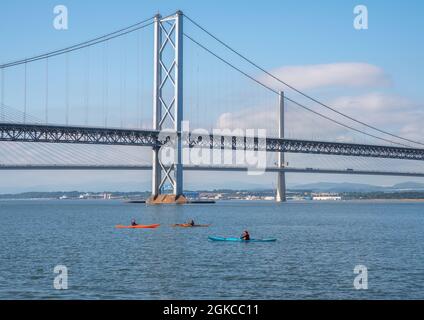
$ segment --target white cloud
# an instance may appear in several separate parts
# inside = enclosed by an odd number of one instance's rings
[[[341,111],[348,111],[355,112],[359,111],[378,112],[399,111],[403,111],[408,110],[417,106],[414,102],[407,98],[395,95],[392,95],[376,92],[375,92],[357,96],[344,96],[334,99],[330,104],[335,106]]]
[[[328,104],[336,109],[368,124],[376,126],[384,130],[410,138],[421,140],[424,133],[422,126],[424,119],[424,114],[419,111],[419,105],[407,98],[401,96],[374,92],[356,96],[342,96],[329,101]],[[296,108],[287,103],[286,116],[286,136],[290,138],[340,141],[351,142],[361,142],[365,136],[342,127],[301,109]],[[216,123],[218,128],[266,129],[271,136],[276,136],[278,125],[278,113],[277,108],[272,109],[259,107],[255,107],[221,115]],[[332,118],[361,130],[365,130],[370,133],[379,134],[366,129],[362,126],[327,110],[315,106],[314,109]],[[368,143],[382,143],[377,140]]]
[[[406,138],[419,141],[423,141],[424,131],[422,124],[424,120],[424,114],[421,105],[407,98],[401,96],[378,93],[370,93],[365,95],[355,96],[345,96],[337,98],[330,102],[330,105],[336,106],[337,109],[351,116],[364,122]]]
[[[311,139],[328,139],[331,137],[337,137],[343,141],[347,141],[342,136],[345,131],[344,129],[336,125],[322,126],[322,120],[316,116],[307,114],[296,109],[288,108],[285,114],[286,134],[286,138]],[[245,109],[230,113],[225,113],[220,116],[217,122],[216,127],[220,129],[266,129],[268,136],[277,136],[278,132],[278,113],[277,108],[271,110],[258,107]]]
[[[295,66],[285,66],[271,71],[272,74],[300,90],[330,87],[385,87],[391,85],[391,78],[379,67],[368,63],[352,62],[337,63]],[[259,79],[277,90],[287,89],[285,86],[268,76],[264,75]]]
[[[271,112],[265,111],[260,108],[250,108],[246,109],[243,109],[239,111],[223,113],[218,119],[216,127],[220,129],[265,129],[271,131],[276,130],[277,126],[277,121],[276,112]]]
[[[375,92],[375,88],[389,87],[392,83],[390,78],[382,68],[368,63],[352,62],[345,63],[337,63],[297,66],[286,66],[271,71],[274,75],[293,86],[301,90],[324,88],[332,90],[332,94],[339,92],[339,97],[331,99],[320,98],[324,102],[347,115],[395,134],[402,134],[409,138],[422,139],[424,131],[421,127],[424,116],[420,111],[419,104],[399,95]],[[286,127],[289,135],[294,138],[319,139],[325,139],[355,142],[354,135],[361,140],[360,135],[305,111],[292,107],[287,103],[288,107],[286,113]],[[277,130],[278,120],[277,107],[272,111],[263,109],[259,107],[224,114],[219,118],[217,126],[221,128],[229,127],[234,128],[266,128],[275,137]],[[306,105],[332,118],[361,130],[365,128],[308,100]],[[282,84],[265,75],[259,79],[277,90],[286,90]],[[348,88],[353,89],[369,90],[368,92],[360,95],[343,95]],[[375,143],[382,142],[377,140],[369,143]]]

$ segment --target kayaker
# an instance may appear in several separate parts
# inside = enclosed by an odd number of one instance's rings
[[[133,218],[131,221],[131,226],[137,226],[138,225],[135,219]]]
[[[192,226],[195,226],[195,223],[193,219],[191,219],[188,224]]]
[[[251,240],[250,239],[250,235],[248,231],[246,230],[245,230],[240,238],[241,239],[247,241]]]

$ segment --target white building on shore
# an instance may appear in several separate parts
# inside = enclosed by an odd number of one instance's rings
[[[336,194],[316,194],[318,195],[313,195],[312,198],[313,201],[341,201],[342,199],[342,197]]]

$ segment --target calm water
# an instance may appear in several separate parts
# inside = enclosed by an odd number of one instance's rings
[[[110,201],[1,201],[0,206],[0,299],[33,299],[37,298],[60,299],[311,299],[323,298],[336,299],[348,298],[371,299],[393,298],[424,299],[424,203],[292,203],[284,204],[244,202],[224,202],[213,205],[163,206],[148,206]],[[277,237],[277,243],[214,243],[207,240],[207,235],[238,236],[244,228],[248,228],[253,237]],[[69,271],[69,290],[53,290],[54,267],[59,264],[67,266]],[[353,290],[354,266],[360,264],[367,266],[369,290]],[[133,216],[141,223],[162,223],[161,227],[154,230],[118,230],[113,227],[117,224],[127,224]],[[171,229],[170,224],[183,222],[192,217],[200,223],[212,223],[211,228]]]

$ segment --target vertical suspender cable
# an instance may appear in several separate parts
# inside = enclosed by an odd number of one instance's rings
[[[50,59],[46,58],[46,63],[45,68],[46,66],[45,74],[46,72],[45,83],[45,123],[48,124],[48,115],[49,97],[49,60]]]
[[[69,55],[70,54],[66,53],[65,58],[66,59],[65,64],[65,102],[66,112],[65,119],[66,125],[69,125]]]
[[[126,118],[126,91],[127,83],[126,85],[127,79],[127,71],[126,73],[127,65],[127,52],[128,51],[124,50],[123,63],[124,64],[123,67],[123,109],[122,122],[121,126],[122,128],[125,124]],[[125,39],[125,38],[126,37],[122,38]]]
[[[109,98],[109,59],[108,46],[108,42],[105,42],[105,127],[107,127],[108,123],[108,116]]]
[[[122,58],[121,56],[120,67],[120,77],[119,82],[120,80],[119,87],[119,104],[120,122],[120,126],[122,129],[122,76],[123,78],[122,71]],[[122,50],[121,53],[122,55]]]
[[[27,104],[27,63],[25,63],[24,66],[24,110],[23,119],[23,123],[26,123]]]
[[[106,84],[105,77],[105,43],[103,43],[102,48],[102,106],[102,113],[101,115],[103,119],[103,126],[106,127],[105,104],[106,102],[105,95],[106,90],[105,86]]]
[[[88,124],[88,119],[89,99],[90,79],[90,50],[88,47],[86,50],[86,56],[85,75],[84,95],[85,116],[84,124],[87,126]]]
[[[137,127],[141,129],[141,48],[140,50],[141,40],[140,42],[141,33],[142,32],[138,31],[137,36],[137,51],[136,49],[137,55],[136,59],[137,65],[137,97],[136,103],[137,113],[136,111],[137,117]]]
[[[123,44],[120,49],[120,88],[119,101],[120,119],[120,126],[122,129],[123,125]]]
[[[1,72],[1,100],[0,105],[1,117],[1,121],[4,122],[4,70],[2,67]]]
[[[199,114],[200,98],[200,89],[199,91],[200,86],[199,84],[200,78],[199,73],[200,75],[200,64],[199,62],[200,60],[198,51],[196,51],[197,58],[196,61],[196,78],[195,82],[196,88],[196,102],[195,109],[196,125],[200,127],[201,127],[199,122],[200,120]]]
[[[104,42],[103,47],[102,59],[103,59],[102,63],[103,65],[102,70],[102,74],[103,80],[102,78],[103,87],[102,92],[103,90],[102,99],[102,105],[103,121],[104,127],[107,127],[108,123],[108,63],[107,46],[107,42]]]

